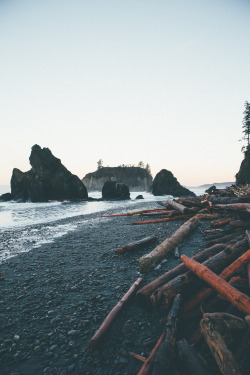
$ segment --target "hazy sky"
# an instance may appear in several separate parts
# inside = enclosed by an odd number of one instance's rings
[[[71,172],[82,178],[86,173],[96,170],[98,159],[103,159],[104,165],[137,164],[140,160],[150,164],[153,176],[163,168],[170,169],[182,184],[193,185],[214,182],[233,181],[243,157],[241,150],[242,122],[245,100],[250,101],[250,0],[42,0],[0,0],[0,162],[0,184],[8,184],[14,167],[26,171],[30,169],[29,158],[31,147],[35,144],[49,148]]]

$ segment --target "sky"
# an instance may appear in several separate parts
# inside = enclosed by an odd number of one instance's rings
[[[153,176],[164,168],[170,170],[182,185],[196,186],[206,183],[234,181],[243,157],[241,150],[242,122],[245,101],[250,101],[250,22],[250,0],[96,0],[0,0],[0,184],[10,184],[13,167],[25,171],[30,170],[29,157],[33,144],[49,148],[73,174],[83,178],[85,174],[97,170],[97,160],[102,159],[104,166],[116,166],[122,164],[137,165],[140,160],[150,165]]]

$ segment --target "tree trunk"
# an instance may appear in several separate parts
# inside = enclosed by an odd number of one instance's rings
[[[127,302],[132,297],[136,290],[143,280],[143,278],[139,277],[130,288],[127,293],[123,296],[116,306],[113,308],[104,321],[100,327],[91,339],[88,346],[88,351],[91,352],[97,347],[99,343],[103,338],[106,333],[110,328],[114,321],[122,310]]]
[[[190,218],[192,216],[189,214],[185,214],[187,215],[180,215],[178,216],[165,218],[161,219],[145,221],[133,222],[131,223],[134,225],[146,224],[157,223],[170,221],[175,220]]]
[[[194,217],[184,223],[175,233],[160,244],[151,252],[144,256],[139,259],[139,264],[140,272],[148,272],[151,270],[165,258],[168,253],[169,253],[180,244],[183,240],[185,238],[192,233],[199,223],[199,219]]]
[[[250,260],[250,250],[246,251],[242,256],[237,259],[222,272],[219,276],[225,280],[227,280],[234,272],[238,270],[245,264]],[[200,303],[205,299],[214,293],[214,290],[211,288],[204,288],[194,296],[185,304],[184,309],[187,313],[193,309]],[[232,281],[233,282],[236,280]]]
[[[189,208],[184,206],[184,205],[181,204],[176,202],[177,201],[171,200],[166,200],[165,205],[166,206],[170,206],[174,209],[182,213],[183,214],[185,214],[189,212]]]
[[[186,266],[182,263],[177,266],[171,270],[165,273],[147,285],[142,288],[137,292],[137,296],[140,302],[148,302],[149,298],[153,292],[164,284],[178,276],[183,273],[187,272],[187,270]],[[226,245],[222,244],[218,244],[204,250],[194,255],[192,259],[194,259],[200,262],[202,262],[209,258],[209,257],[213,256],[226,248]]]
[[[215,204],[215,207],[223,209],[228,209],[236,211],[245,211],[250,213],[250,203],[234,203],[232,204]]]
[[[221,314],[221,317],[217,317],[217,319],[213,319],[213,314],[204,314],[203,318],[200,323],[201,331],[219,367],[222,374],[229,375],[240,375],[241,373],[239,367],[234,358],[232,352],[228,349],[224,340],[220,333],[217,331],[220,331],[220,326],[223,326],[225,318],[225,314]],[[234,327],[234,322],[230,325]]]
[[[149,244],[150,244],[157,241],[158,239],[158,237],[156,236],[150,236],[145,238],[144,238],[138,241],[133,242],[129,244],[128,244],[116,249],[115,251],[116,253],[120,253],[129,252],[129,251],[137,249]]]
[[[186,340],[181,340],[176,343],[178,356],[177,357],[177,363],[181,362],[181,367],[184,369],[185,373],[188,372],[188,374],[197,375],[210,375],[210,372],[207,370],[205,361],[196,350],[195,348],[187,343]]]
[[[205,266],[189,258],[182,254],[181,258],[185,265],[200,278],[205,281],[215,289],[218,293],[224,297],[240,310],[246,314],[250,314],[250,298],[246,295],[240,292],[229,284],[228,283]]]
[[[166,331],[166,335],[164,341],[161,345],[159,349],[155,359],[154,364],[152,375],[158,375],[173,374],[174,368],[174,350],[175,342],[177,327],[177,322],[182,300],[181,295],[177,295],[174,301],[171,309],[168,316],[166,325],[165,327]]]
[[[160,288],[153,293],[150,298],[153,305],[162,307],[167,308],[172,301],[175,295],[179,293],[186,297],[190,294],[197,285],[201,284],[198,278],[190,271],[179,276],[165,284]],[[248,246],[247,240],[245,239],[233,245],[226,246],[224,250],[204,262],[204,265],[216,273],[220,272],[227,266],[240,256],[247,250]]]

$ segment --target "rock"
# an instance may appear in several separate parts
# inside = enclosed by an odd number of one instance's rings
[[[177,180],[171,172],[165,169],[162,169],[155,177],[153,181],[152,188],[152,194],[156,196],[167,195],[171,195],[175,197],[186,196],[195,196],[195,194],[188,189],[182,186]]]
[[[117,167],[103,167],[94,172],[86,174],[82,181],[85,185],[89,191],[101,191],[104,184],[106,180],[118,181],[128,186],[130,191],[150,191],[152,183],[152,177],[149,172],[145,168],[137,167],[132,167],[121,166]]]
[[[145,198],[141,195],[139,195],[134,199],[143,199]]]
[[[130,195],[128,186],[124,184],[109,180],[105,182],[103,187],[102,190],[102,198],[105,199],[109,200],[112,199],[121,200],[130,199]]]
[[[244,159],[241,164],[239,171],[236,175],[236,184],[239,185],[249,184],[250,182],[250,149],[245,152],[245,156]]]
[[[4,193],[6,194],[2,194],[0,197],[0,201],[6,202],[11,200],[12,198],[11,193]]]
[[[78,177],[72,174],[62,164],[60,160],[54,156],[48,148],[41,149],[41,147],[35,144],[32,148],[30,158],[31,170],[27,172],[23,172],[16,168],[13,169],[11,181],[11,195],[14,200],[37,202],[44,202],[50,200],[77,199],[84,199],[88,198],[87,189]]]

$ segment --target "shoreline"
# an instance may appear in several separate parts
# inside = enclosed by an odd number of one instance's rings
[[[4,274],[4,280],[0,281],[3,290],[0,301],[2,306],[1,323],[3,334],[0,340],[0,364],[3,374],[33,375],[48,374],[62,375],[71,374],[132,375],[138,373],[142,363],[131,357],[129,352],[147,356],[162,330],[159,320],[163,313],[149,309],[145,310],[135,299],[128,305],[117,320],[100,348],[92,354],[88,354],[86,349],[89,341],[108,313],[126,292],[139,275],[137,259],[153,249],[157,245],[153,244],[129,254],[115,254],[114,250],[123,245],[151,235],[158,235],[160,243],[180,226],[181,221],[137,226],[130,225],[134,217],[119,217],[101,218],[86,225],[85,221],[93,219],[96,215],[86,215],[75,231],[56,239],[52,242],[10,259],[1,264],[1,270]],[[205,247],[201,232],[208,225],[205,221],[180,247],[180,252],[191,256]],[[160,267],[144,276],[144,285],[181,262],[171,255]],[[132,209],[157,208],[157,202],[139,202]],[[72,223],[73,218],[59,220]],[[121,210],[117,209],[108,212],[116,213]]]

